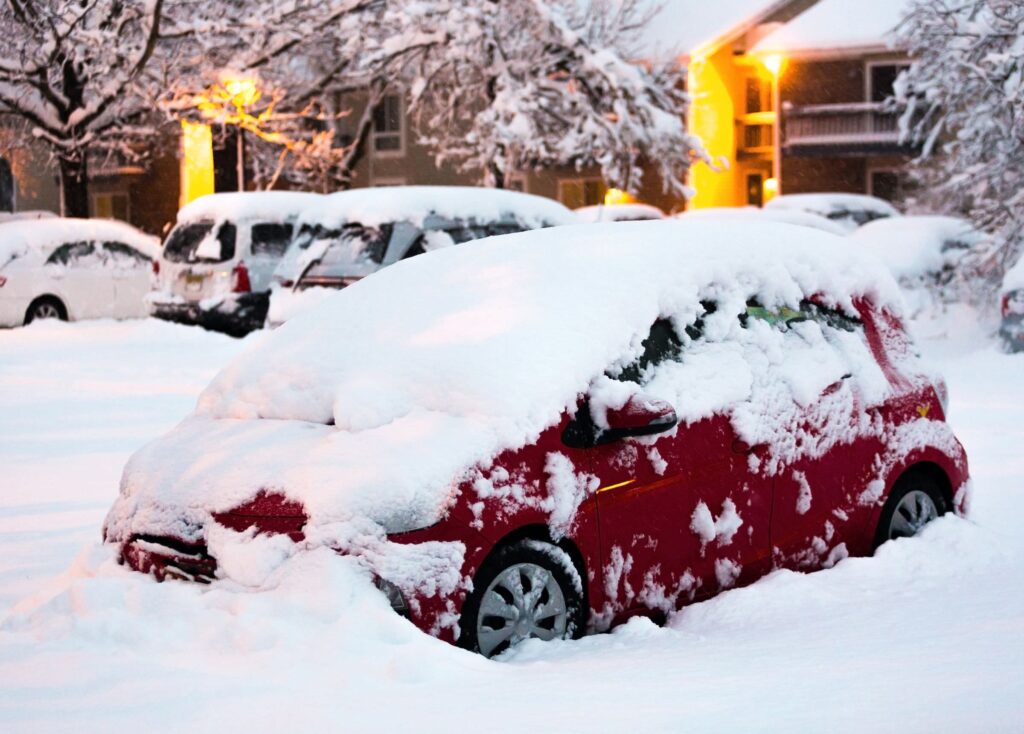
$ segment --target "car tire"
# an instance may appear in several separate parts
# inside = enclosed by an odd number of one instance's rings
[[[64,321],[68,320],[67,310],[63,303],[57,298],[52,296],[44,296],[36,299],[31,303],[26,311],[24,323],[26,326],[33,321],[38,320],[55,318]]]
[[[581,577],[570,556],[561,548],[550,543],[528,539],[515,542],[501,548],[487,559],[476,574],[473,591],[464,602],[460,622],[460,646],[488,657],[499,655],[526,638],[570,639],[579,637],[584,632],[584,597]]]
[[[911,537],[919,532],[924,525],[949,511],[948,504],[939,482],[929,474],[921,471],[910,471],[903,474],[894,485],[889,497],[883,508],[876,531],[875,542],[876,548],[888,541],[901,537]]]

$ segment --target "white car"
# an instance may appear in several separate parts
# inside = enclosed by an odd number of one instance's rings
[[[145,297],[150,288],[152,261],[159,253],[159,241],[122,222],[94,219],[47,218],[34,220],[22,220],[0,224],[0,327],[20,326],[37,319],[52,318],[71,320],[98,318],[141,318],[146,316]]]
[[[834,192],[792,194],[782,195],[768,201],[765,205],[766,210],[785,210],[809,212],[827,218],[842,226],[848,232],[856,230],[857,228],[874,220],[900,216],[900,212],[890,203],[874,196]]]
[[[262,327],[266,316],[271,277],[293,238],[295,223],[306,209],[315,206],[324,196],[315,193],[270,191],[211,194],[191,202],[179,211],[176,225],[168,235],[158,264],[156,286],[148,298],[151,314],[166,320],[197,325],[238,336]]]
[[[700,220],[757,220],[784,223],[811,228],[837,235],[844,235],[848,232],[845,227],[820,215],[805,211],[798,210],[761,208],[750,206],[746,207],[712,207],[688,210],[674,216],[685,221]]]
[[[637,203],[627,204],[596,205],[581,207],[573,210],[582,222],[589,223],[623,221],[640,221],[664,219],[666,215],[661,209],[652,205]]]
[[[471,187],[443,186],[392,186],[339,192],[323,198],[317,206],[308,209],[296,226],[297,235],[274,274],[267,317],[268,326],[277,326],[338,290],[399,261],[432,250],[485,237],[580,222],[573,212],[554,200],[513,191]]]

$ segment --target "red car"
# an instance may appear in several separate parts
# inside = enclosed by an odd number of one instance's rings
[[[131,459],[104,531],[129,566],[157,577],[209,581],[228,574],[217,559],[225,531],[233,543],[286,534],[298,550],[326,545],[360,560],[397,611],[428,633],[492,657],[525,638],[568,638],[608,628],[636,614],[659,618],[684,605],[755,580],[775,568],[811,570],[830,567],[845,557],[870,555],[883,541],[914,535],[925,523],[947,512],[965,513],[969,485],[966,456],[944,419],[945,386],[922,366],[901,323],[898,290],[882,265],[845,247],[842,238],[797,226],[735,222],[646,222],[561,228],[484,240],[403,262],[334,296],[318,310],[288,323],[222,373],[200,399],[196,415]]]

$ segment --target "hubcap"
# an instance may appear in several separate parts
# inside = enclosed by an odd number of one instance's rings
[[[498,575],[487,588],[482,597],[477,622],[477,641],[482,654],[489,657],[525,639],[533,637],[546,640],[568,637],[568,616],[564,594],[558,583],[547,569],[532,563],[522,563],[511,566]]]
[[[55,305],[51,303],[46,302],[37,305],[34,311],[33,319],[42,319],[59,318],[59,312]]]
[[[890,524],[889,539],[914,536],[929,522],[935,519],[938,515],[938,511],[934,501],[928,493],[920,490],[912,490],[901,499],[894,512]]]

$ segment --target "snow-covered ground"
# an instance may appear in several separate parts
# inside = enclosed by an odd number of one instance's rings
[[[565,643],[527,643],[495,663],[430,639],[396,616],[351,561],[323,551],[288,560],[262,593],[225,585],[161,584],[119,568],[99,542],[101,520],[114,499],[122,466],[132,451],[166,431],[191,410],[196,396],[222,364],[262,335],[241,340],[160,322],[41,323],[0,333],[0,724],[1,731],[240,730],[443,731],[799,731],[1010,732],[1024,728],[1024,533],[1020,527],[1024,492],[1024,355],[1003,356],[969,313],[917,325],[926,351],[945,372],[951,392],[951,420],[969,453],[975,489],[971,519],[943,518],[920,537],[888,544],[875,558],[845,560],[829,571],[807,575],[785,572],[686,609],[661,628],[639,619],[609,634]]]

